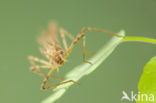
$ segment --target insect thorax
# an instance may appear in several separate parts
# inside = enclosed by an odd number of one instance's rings
[[[54,62],[59,65],[63,65],[65,61],[64,54],[65,54],[62,48],[57,46],[57,47],[54,48],[49,51],[48,49],[49,52],[48,55],[49,53],[48,58],[53,62]]]
[[[48,54],[46,56],[50,61],[53,65],[53,63],[59,65],[63,65],[65,61],[64,56],[65,52],[64,54],[64,51],[57,42],[51,42],[50,44],[50,41],[46,47],[45,46],[45,51],[46,53],[44,54]]]
[[[65,60],[64,57],[64,51],[60,50],[56,52],[54,56],[54,60],[57,64],[62,65],[64,65]]]

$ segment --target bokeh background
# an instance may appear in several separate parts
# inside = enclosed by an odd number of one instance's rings
[[[109,30],[116,33],[123,29],[125,30],[127,36],[143,36],[156,38],[156,0],[1,0],[0,3],[0,103],[40,103],[40,101],[44,99],[52,93],[52,90],[43,91],[39,89],[43,79],[29,70],[30,64],[27,59],[28,55],[32,55],[45,59],[39,52],[39,46],[36,40],[42,30],[47,28],[48,23],[52,20],[57,22],[61,28],[62,26],[75,36],[84,27],[94,27]],[[123,90],[130,94],[130,91],[135,91],[137,94],[137,86],[144,66],[150,58],[156,55],[156,45],[141,43],[136,43],[133,42],[127,43],[120,44],[107,60],[94,72],[80,80],[81,86],[73,85],[63,97],[55,103],[121,103],[122,92]],[[95,52],[111,38],[111,36],[95,32],[87,32],[87,47],[90,52]],[[60,68],[60,76],[62,76],[76,66],[82,63],[82,49],[75,47],[66,64]],[[68,44],[70,44],[71,40],[68,40]]]

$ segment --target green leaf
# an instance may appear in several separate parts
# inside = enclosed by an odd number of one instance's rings
[[[156,103],[156,101],[154,97],[156,97],[156,57],[154,57],[145,65],[143,74],[142,74],[138,87],[140,92],[138,94],[137,103]]]

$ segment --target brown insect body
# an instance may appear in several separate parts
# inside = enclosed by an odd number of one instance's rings
[[[57,31],[56,24],[53,23],[49,25],[49,31],[47,32],[43,32],[42,36],[40,37],[39,42],[43,48],[41,50],[42,53],[46,56],[50,63],[50,64],[55,65],[62,65],[60,66],[64,65],[65,60],[64,56],[65,52],[61,47],[58,42],[57,37]]]
[[[64,57],[64,53],[61,49],[60,51],[56,51],[54,54],[54,56],[53,60],[58,64],[62,66],[64,65],[65,61]]]
[[[65,61],[64,54],[65,54],[63,49],[58,45],[54,44],[56,45],[50,45],[50,47],[45,49],[47,50],[44,51],[45,56],[49,59],[49,60],[51,64],[59,65],[63,65]]]

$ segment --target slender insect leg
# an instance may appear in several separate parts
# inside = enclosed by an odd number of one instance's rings
[[[109,31],[101,29],[93,28],[84,28],[79,32],[82,34],[84,34],[84,32],[89,31],[93,31],[102,32],[113,35],[113,36],[120,37],[124,37],[122,36],[121,36],[115,33],[113,33]],[[90,62],[86,61],[85,52],[85,38],[87,37],[83,36],[83,61],[87,63],[92,64]]]
[[[47,62],[43,60],[36,57],[30,56],[29,55],[29,59],[32,65],[32,67],[30,69],[31,71],[40,75],[44,77],[48,76],[39,70],[42,68],[43,69],[47,69],[51,68],[50,64]],[[58,80],[64,80],[64,79],[60,77],[56,77],[54,76],[50,78],[52,78]],[[44,65],[39,66],[35,64],[35,61],[39,62],[43,64],[46,64]]]
[[[29,56],[28,58],[31,64],[34,65],[35,65],[35,61],[46,65],[50,65],[51,64],[46,61],[39,58],[33,56]]]
[[[37,66],[33,65],[30,69],[31,71],[45,78],[46,77],[48,76],[39,70],[42,68],[45,68],[43,69],[47,68],[47,65],[40,65],[42,66],[35,65]],[[49,84],[53,84],[49,81],[48,82]]]
[[[74,36],[71,36],[73,35],[66,30],[62,28],[61,29],[64,33],[69,39],[74,40]]]
[[[73,48],[84,35],[85,34],[78,34],[76,38],[74,39],[69,48],[66,52],[64,56],[65,57],[69,56],[69,55],[71,52]]]
[[[88,27],[89,28],[84,28],[79,32],[83,34],[84,32],[89,31],[90,31],[103,32],[107,34],[108,34],[118,37],[124,37],[122,36],[117,34],[103,29],[92,28]]]
[[[29,69],[32,71],[43,76],[45,75],[42,73],[41,74],[40,68],[45,68],[43,69],[47,68],[47,69],[51,68],[51,67],[50,63],[47,62],[43,60],[36,57],[30,56],[27,58],[29,59],[31,64],[32,64],[32,67]],[[40,66],[39,66],[35,64],[35,61],[40,63],[45,64]]]
[[[81,84],[72,80],[69,80],[67,81],[55,84],[52,85],[46,88],[47,89],[54,88],[58,86],[63,85],[69,83],[73,83],[79,85]]]
[[[83,42],[83,60],[86,61],[85,58],[85,37],[83,36],[85,36],[84,33],[84,32],[89,31],[93,31],[102,32],[113,35],[113,36],[120,37],[124,37],[122,36],[121,36],[115,33],[113,33],[109,31],[103,29],[91,28],[84,28],[79,32],[81,33],[77,35],[77,36],[72,43],[65,55],[66,58],[70,53],[71,53],[72,49],[78,41],[82,38],[84,38]],[[90,62],[86,62],[89,63],[90,65]]]
[[[78,41],[82,38],[83,38],[83,62],[85,62],[91,64],[91,62],[87,61],[86,62],[85,55],[85,35],[81,33],[80,35],[79,33],[72,43],[65,55],[66,58],[70,53],[71,53],[72,49]]]
[[[41,89],[46,90],[50,88],[55,88],[60,85],[66,84],[67,83],[72,82],[79,85],[80,84],[72,80],[67,81],[60,83],[50,85],[52,86],[45,87],[46,84],[48,80],[52,74],[57,68],[52,68],[45,79],[44,78],[43,82],[41,86]]]
[[[39,70],[42,68],[43,69],[48,69],[52,67],[47,65],[42,65],[40,66],[36,65],[35,67],[35,65],[30,68],[31,71],[40,75],[44,77],[47,75],[43,73]]]
[[[61,81],[65,80],[64,79],[60,77],[55,76],[51,76],[51,78]]]
[[[46,78],[48,76],[42,72],[41,71],[40,69],[42,68],[43,69],[47,69],[51,68],[51,65],[47,62],[43,60],[36,57],[30,56],[29,55],[29,59],[32,65],[32,67],[30,68],[32,72],[36,73]],[[64,79],[60,77],[50,76],[50,78],[62,81],[63,79],[64,81]],[[35,64],[35,61],[39,62],[43,64],[46,64],[44,65],[39,66]],[[49,82],[52,86],[52,83],[48,81],[46,82]]]
[[[29,56],[28,58],[31,64],[32,64],[32,68],[31,66],[30,70],[40,75],[44,76],[44,75],[40,70],[40,68],[47,68],[47,69],[51,68],[51,65],[47,62],[43,60],[33,56]],[[43,65],[39,66],[35,64],[35,61],[41,63],[45,65]]]
[[[35,72],[32,68],[31,70],[36,73],[44,77],[46,77],[48,76],[44,73],[40,71],[40,70],[41,67],[43,70],[43,67],[42,66],[38,66],[39,68],[35,69]],[[59,81],[65,80],[63,78],[55,76],[51,76],[52,79],[61,80]]]
[[[31,64],[32,64],[31,70],[34,71],[36,71],[36,69],[41,68],[47,68],[47,69],[51,68],[51,64],[46,61],[39,58],[33,56],[29,56],[28,59],[29,59]],[[41,63],[46,65],[39,66],[38,67],[35,63],[35,61]],[[56,70],[59,71],[59,69]],[[38,71],[39,73],[39,70]]]
[[[83,36],[83,62],[85,62],[91,64],[92,64],[92,63],[86,60],[85,51],[85,42],[86,38],[87,37]]]
[[[65,36],[67,36],[70,40],[74,40],[75,37],[71,35],[73,34],[70,33],[66,30],[62,28],[60,29],[64,32]],[[90,52],[85,48],[86,54],[89,56],[91,56],[95,53]],[[78,42],[78,46],[81,48],[83,48],[83,46],[79,43],[81,42]]]
[[[46,85],[46,84],[48,80],[52,74],[57,68],[52,68],[49,72],[47,76],[43,81],[41,85],[41,89],[45,90],[49,88],[44,86]],[[50,85],[54,87],[53,88],[57,87],[55,86],[57,85]]]
[[[63,29],[60,29],[60,32],[61,38],[66,52],[68,49],[67,43],[65,37],[65,33]]]
[[[33,72],[45,78],[48,76],[39,70],[41,69],[37,68],[39,69],[35,69],[33,70],[32,68],[32,72]],[[52,85],[53,84],[49,81],[47,81],[48,83]]]
[[[50,68],[51,68],[51,66],[41,65],[43,66],[33,66],[31,67],[31,71],[45,78],[48,76],[39,69],[43,68],[41,69]],[[51,75],[51,79],[60,80],[58,81],[63,81],[64,79],[60,77],[52,76]],[[49,81],[46,81],[51,85],[53,85],[53,83]]]

